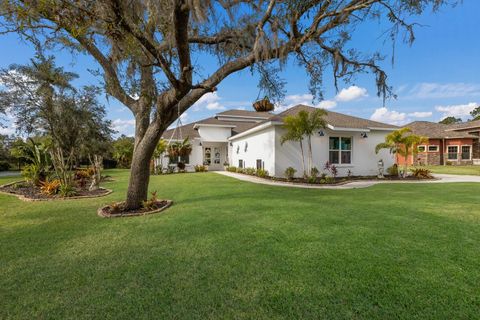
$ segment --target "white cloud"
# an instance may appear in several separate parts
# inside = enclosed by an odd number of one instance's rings
[[[479,106],[479,104],[475,102],[469,102],[471,103],[460,105],[436,106],[435,110],[442,113],[442,119],[451,116],[455,117],[459,117],[465,120],[470,116],[470,112],[478,106]]]
[[[339,102],[345,102],[357,100],[368,96],[367,89],[356,86],[352,86],[343,89],[336,95],[335,100]]]
[[[112,126],[114,130],[118,131],[118,134],[124,134],[128,136],[132,136],[134,133],[135,124],[135,120],[131,119],[127,120],[123,119],[116,119],[112,121]]]
[[[218,96],[217,92],[212,92],[214,93],[208,93],[202,96],[193,106],[193,110],[195,111],[199,111],[203,109],[212,110],[224,110],[226,109],[224,105],[220,103],[221,98]]]
[[[439,83],[421,83],[416,85],[410,90],[408,92],[405,98],[424,99],[452,98],[459,97],[476,96],[480,96],[480,84],[470,83],[447,83],[443,84]]]
[[[431,112],[413,112],[408,114],[408,116],[414,117],[417,118],[426,118],[432,116],[433,113]]]
[[[382,108],[377,108],[371,116],[370,119],[376,121],[387,123],[395,125],[402,125],[408,122],[407,115],[408,114],[400,112],[393,110],[389,110],[385,107],[380,107]]]
[[[0,127],[0,134],[5,135],[10,135],[15,134],[16,130],[16,126],[12,123],[8,126],[3,127],[1,125]]]

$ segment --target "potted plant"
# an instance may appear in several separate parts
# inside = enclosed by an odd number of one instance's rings
[[[253,103],[253,108],[258,112],[269,112],[274,110],[274,107],[273,102],[272,104],[267,96],[264,97],[264,98]]]

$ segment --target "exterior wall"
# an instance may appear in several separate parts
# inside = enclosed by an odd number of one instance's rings
[[[351,164],[336,164],[339,173],[338,176],[347,176],[350,169],[352,175],[365,176],[378,175],[378,160],[383,159],[385,169],[394,164],[394,156],[387,150],[381,150],[377,155],[375,152],[375,146],[379,143],[384,142],[385,135],[389,133],[388,131],[372,131],[367,133],[369,137],[365,138],[360,137],[360,132],[343,132],[333,131],[325,129],[325,136],[316,135],[312,137],[313,166],[317,167],[321,172],[329,158],[329,137],[352,137],[352,155]],[[302,174],[302,160],[300,146],[298,142],[287,142],[281,145],[281,137],[284,133],[284,129],[279,126],[275,126],[275,176],[283,178],[286,167],[292,167],[297,170],[296,176],[300,177]],[[305,159],[308,160],[308,145],[305,139],[304,144]]]
[[[426,152],[418,152],[415,156],[410,157],[414,161],[410,161],[409,164],[420,165],[439,165],[443,164],[443,141],[440,139],[429,139],[428,143],[425,143],[426,148]],[[428,147],[434,145],[438,147],[438,151],[434,152],[428,151]]]
[[[202,141],[221,142],[226,142],[229,137],[230,137],[232,133],[232,129],[228,127],[214,127],[202,126],[198,128],[198,132],[202,140]]]
[[[232,140],[232,145],[229,152],[230,158],[230,165],[238,167],[239,165],[239,160],[243,160],[245,169],[247,167],[256,168],[256,163],[257,159],[261,159],[263,161],[264,169],[268,171],[271,176],[275,175],[275,127],[268,127],[268,128],[252,134]],[[246,144],[247,146],[245,151]]]
[[[418,152],[415,156],[411,155],[408,157],[407,162],[410,165],[442,165],[448,163],[455,165],[465,165],[473,163],[472,159],[476,159],[475,157],[477,152],[480,152],[480,150],[476,151],[479,147],[477,139],[465,138],[459,138],[457,139],[430,139],[427,143],[421,144],[426,146],[426,152]],[[471,147],[472,156],[470,160],[461,160],[461,147],[466,145],[472,146]],[[458,146],[458,155],[457,160],[452,160],[448,159],[448,146]],[[428,145],[435,145],[439,146],[438,152],[428,152]],[[399,165],[403,165],[405,162],[405,158],[397,154],[397,161]]]

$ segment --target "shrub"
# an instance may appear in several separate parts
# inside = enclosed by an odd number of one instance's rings
[[[71,197],[76,195],[77,194],[76,190],[74,186],[70,184],[64,184],[59,186],[59,194],[63,197]]]
[[[285,171],[285,175],[288,181],[289,180],[293,180],[294,176],[297,171],[297,170],[292,167],[288,167]]]
[[[429,179],[433,178],[431,171],[425,168],[412,168],[411,171],[413,176],[420,179]]]
[[[157,191],[153,191],[152,193],[151,191],[151,197],[147,200],[143,202],[143,206],[145,209],[152,210],[157,209],[157,201],[158,203]]]
[[[243,168],[236,168],[236,172],[239,173],[245,173],[245,169]]]
[[[245,171],[246,174],[251,175],[255,175],[256,173],[256,169],[254,168],[246,168]]]
[[[315,178],[316,179],[318,177],[319,171],[316,167],[312,167],[311,169],[310,176]]]
[[[9,163],[5,161],[0,161],[0,171],[8,171],[10,167]]]
[[[204,172],[208,171],[208,167],[203,165],[196,165],[194,166],[195,172]]]
[[[316,183],[317,179],[317,177],[316,176],[312,176],[312,175],[307,178],[307,183],[313,184]]]
[[[229,172],[237,172],[237,168],[234,166],[229,166],[225,169]]]
[[[387,168],[387,171],[388,175],[393,176],[398,176],[399,173],[397,164],[395,164]]]
[[[268,177],[268,171],[263,169],[257,169],[256,172],[256,176],[263,178]]]
[[[40,187],[41,193],[51,196],[51,195],[55,195],[59,192],[61,184],[60,185],[60,180],[56,179],[50,181],[48,180],[40,182]]]

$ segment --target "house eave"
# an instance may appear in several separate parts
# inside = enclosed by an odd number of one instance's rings
[[[235,125],[231,125],[215,124],[203,124],[199,123],[201,124],[195,124],[193,127],[193,129],[198,129],[200,127],[216,127],[229,128],[233,128],[237,127]]]
[[[254,127],[250,129],[238,134],[228,138],[227,140],[230,141],[232,141],[239,138],[250,135],[251,134],[262,130],[271,126],[276,125],[283,124],[283,122],[277,121],[269,121],[265,123]]]

